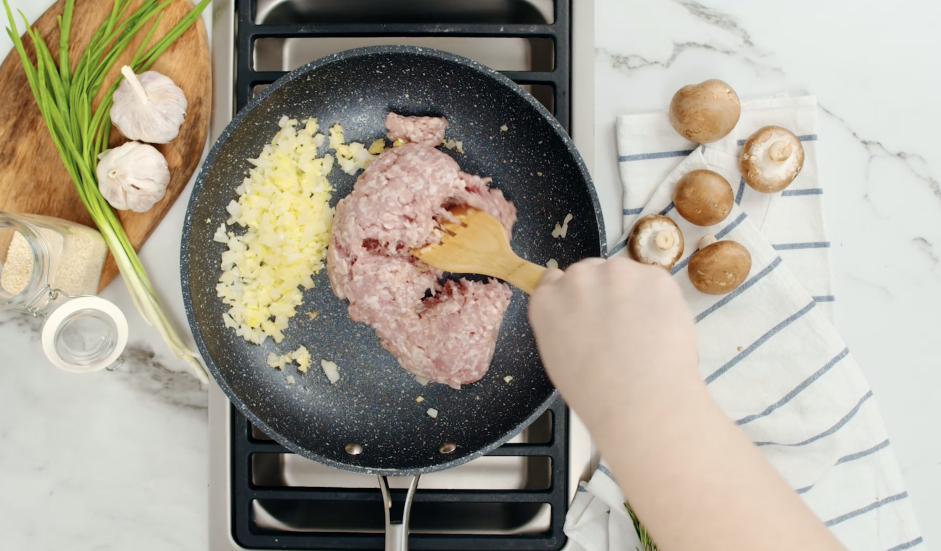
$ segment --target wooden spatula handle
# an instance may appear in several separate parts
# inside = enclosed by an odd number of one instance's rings
[[[541,266],[516,257],[518,264],[506,272],[502,279],[524,291],[528,294],[532,294],[535,290],[542,275],[546,268]]]

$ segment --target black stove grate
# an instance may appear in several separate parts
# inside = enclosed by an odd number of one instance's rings
[[[552,87],[554,100],[550,109],[563,127],[569,132],[570,115],[571,33],[571,0],[555,0],[553,22],[548,24],[444,23],[355,23],[337,22],[306,24],[255,24],[255,0],[237,0],[236,31],[235,90],[236,110],[242,110],[251,98],[256,86],[271,84],[286,73],[282,71],[256,71],[254,64],[253,48],[256,40],[273,38],[350,37],[490,37],[552,40],[554,53],[554,68],[550,71],[501,71],[504,75],[521,85],[542,85]],[[457,0],[440,0],[443,4]]]
[[[251,423],[232,406],[232,536],[241,546],[251,549],[356,550],[384,550],[384,535],[380,533],[361,533],[339,529],[335,532],[287,530],[275,530],[257,525],[255,517],[255,501],[263,503],[267,509],[319,510],[321,514],[332,508],[341,518],[344,511],[363,510],[354,506],[366,503],[374,504],[373,519],[382,518],[382,499],[378,488],[342,488],[268,487],[253,483],[253,455],[291,453],[278,443],[253,437]],[[419,484],[412,509],[413,525],[423,520],[421,512],[459,505],[462,514],[475,514],[475,506],[482,507],[498,505],[531,515],[535,507],[546,505],[551,507],[549,526],[544,532],[506,535],[482,534],[451,534],[411,533],[408,546],[415,551],[446,550],[461,551],[484,550],[526,551],[560,549],[566,540],[562,530],[567,509],[568,478],[567,473],[567,458],[568,410],[560,398],[550,408],[552,419],[552,439],[544,444],[506,444],[490,452],[488,456],[520,456],[549,458],[550,466],[550,487],[540,490],[423,490]],[[392,500],[400,504],[405,498],[406,490],[392,490]],[[317,507],[297,507],[298,502],[316,503]]]
[[[255,0],[237,0],[235,70],[235,109],[244,109],[258,86],[272,83],[286,73],[282,71],[256,71],[254,65],[253,48],[256,40],[265,38],[332,37],[513,37],[528,39],[551,39],[554,51],[554,65],[552,71],[502,71],[505,75],[521,85],[541,85],[551,88],[551,102],[544,102],[567,131],[570,123],[571,0],[555,1],[553,23],[543,24],[449,23],[363,23],[339,22],[308,24],[255,24]],[[382,499],[378,489],[317,488],[255,485],[252,466],[255,454],[282,454],[291,453],[275,442],[254,437],[249,421],[231,405],[232,510],[232,536],[240,546],[250,549],[366,550],[384,549],[384,534],[345,531],[325,532],[275,530],[257,525],[255,514],[257,502],[273,506],[312,502],[334,508],[340,516],[349,503],[373,503],[381,518]],[[413,507],[413,521],[417,522],[422,509],[445,508],[460,503],[470,515],[477,504],[481,507],[517,504],[548,505],[551,509],[549,528],[543,532],[508,535],[478,534],[410,534],[409,547],[415,550],[499,550],[516,551],[561,549],[566,540],[562,530],[568,504],[568,410],[560,398],[550,408],[552,420],[550,436],[545,444],[506,444],[487,454],[491,456],[548,457],[550,464],[549,488],[538,490],[422,490],[420,484]],[[393,501],[404,502],[405,490],[392,490]]]

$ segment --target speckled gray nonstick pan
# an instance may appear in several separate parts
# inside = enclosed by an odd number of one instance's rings
[[[183,293],[188,319],[200,352],[213,376],[239,410],[257,427],[292,451],[332,467],[372,474],[404,475],[430,472],[462,464],[504,443],[542,413],[556,394],[542,367],[527,318],[527,296],[517,289],[504,319],[490,370],[482,380],[458,390],[437,383],[424,387],[400,367],[369,326],[349,319],[346,302],[333,294],[324,271],[315,276],[316,287],[307,291],[282,343],[249,344],[223,325],[222,314],[228,310],[215,294],[224,244],[213,242],[213,233],[228,216],[225,209],[250,166],[247,159],[256,157],[277,131],[282,114],[299,119],[317,117],[323,129],[340,122],[347,142],[367,143],[385,135],[384,121],[389,110],[402,114],[444,116],[450,121],[446,137],[463,141],[464,154],[448,151],[466,172],[489,177],[519,209],[511,246],[522,256],[541,265],[554,258],[564,267],[582,258],[601,255],[605,238],[598,201],[585,166],[563,128],[533,97],[502,75],[465,58],[429,49],[387,46],[351,50],[314,61],[286,75],[267,88],[237,115],[210,151],[193,190],[184,225],[181,255]],[[315,360],[307,373],[298,373],[292,364],[283,372],[266,366],[267,353],[290,351],[304,344]],[[332,203],[350,193],[356,178],[335,169],[329,177],[336,189]],[[320,358],[337,362],[342,379],[331,386],[320,368]],[[553,239],[551,231],[570,212],[573,216],[565,239]],[[362,454],[352,456],[344,449],[349,443],[362,445]],[[438,452],[446,442],[457,445],[451,454]],[[315,310],[322,313],[312,321],[303,313]],[[436,420],[425,414],[430,407],[439,410]],[[285,382],[288,373],[297,381],[293,386]]]

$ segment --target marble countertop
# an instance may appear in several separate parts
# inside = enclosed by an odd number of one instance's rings
[[[613,118],[618,114],[665,109],[676,88],[714,77],[730,82],[743,99],[783,91],[814,94],[819,100],[820,171],[836,279],[836,323],[867,376],[879,402],[927,544],[941,544],[941,467],[941,314],[941,156],[941,138],[934,123],[941,118],[941,77],[935,58],[941,39],[934,26],[941,18],[941,4],[928,0],[901,0],[889,3],[795,0],[788,3],[705,0],[706,5],[690,0],[596,0],[595,104],[596,146],[594,175],[612,242],[621,233],[619,188]],[[0,315],[0,348],[4,351],[0,377],[0,532],[10,549],[138,550],[161,549],[200,550],[207,548],[207,409],[205,392],[167,352],[155,330],[142,323],[120,281],[101,294],[127,311],[132,336],[121,371],[80,377],[57,370],[45,361],[38,340],[39,322],[23,316]],[[188,189],[142,250],[141,256],[171,317],[181,329],[186,327],[177,262],[180,236]],[[33,21],[52,1],[11,0]],[[11,44],[0,41],[0,54],[6,55]]]

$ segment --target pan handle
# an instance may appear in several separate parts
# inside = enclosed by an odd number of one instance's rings
[[[392,511],[392,502],[387,477],[379,475],[378,477],[384,505],[385,521],[385,551],[408,551],[408,530],[410,509],[419,483],[420,475],[414,476],[408,490],[403,507],[401,518],[393,518]]]

